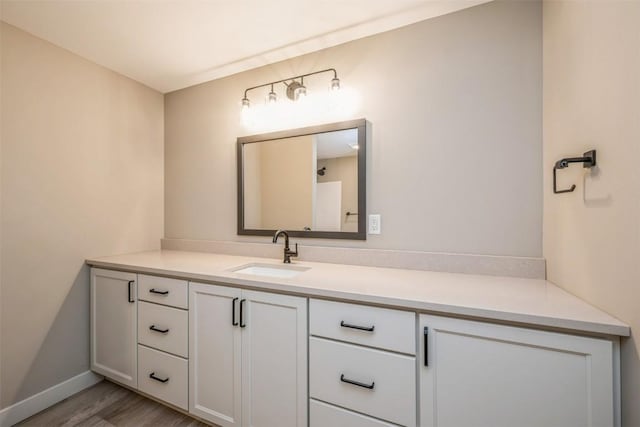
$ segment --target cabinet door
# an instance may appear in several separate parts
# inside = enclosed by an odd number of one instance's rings
[[[614,425],[614,413],[613,342],[606,340],[442,317],[420,315],[420,361],[421,427],[469,426],[518,427],[598,427]]]
[[[296,427],[308,425],[307,407],[308,403],[307,372],[307,299],[305,298],[250,291],[243,291],[244,308],[243,315],[242,342],[243,360],[242,370],[243,386],[243,427]]]
[[[239,301],[241,294],[240,289],[204,284],[189,283],[189,410],[195,415],[224,427],[241,426],[241,346],[240,327],[232,323],[239,323]]]
[[[136,274],[92,268],[91,273],[91,369],[96,372],[130,387],[137,388],[137,331]]]

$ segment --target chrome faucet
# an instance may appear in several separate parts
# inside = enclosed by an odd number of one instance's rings
[[[289,236],[286,230],[279,230],[275,232],[272,242],[276,244],[280,235],[284,235],[285,240],[284,255],[283,263],[291,263],[291,257],[298,257],[298,243],[295,244],[295,251],[291,251],[289,245]]]

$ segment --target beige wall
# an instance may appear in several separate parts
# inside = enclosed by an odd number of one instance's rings
[[[640,67],[640,1],[553,1],[544,2],[544,255],[548,262],[548,279],[631,325],[632,338],[622,341],[622,426],[640,427],[640,231]],[[582,155],[585,150],[597,149],[598,168],[590,172],[577,166],[561,171],[560,182],[563,188],[575,183],[577,187],[574,193],[554,195],[551,190],[552,165],[561,157]]]
[[[1,202],[2,264],[1,281],[1,407],[5,407],[87,370],[89,366],[89,276],[83,261],[87,257],[158,248],[163,226],[163,95],[150,89],[3,23],[1,27]]]
[[[262,229],[262,219],[261,170],[261,144],[245,144],[243,147],[243,181],[244,191],[243,195],[244,199],[244,228],[249,229]]]
[[[312,227],[314,178],[315,170],[315,144],[310,135],[276,140],[261,143],[261,163],[260,167],[261,201],[261,218],[262,228],[275,230],[288,227],[293,230],[302,230],[306,227]]]
[[[2,333],[3,327],[2,304],[3,299],[2,290],[2,274],[3,242],[2,219],[3,218],[2,211],[3,199],[2,194],[3,184],[2,186],[3,178],[2,156],[3,136],[2,128],[4,127],[2,114],[3,106],[1,99],[3,95],[2,73],[3,67],[3,57],[2,53],[3,37],[3,32],[1,27],[0,30],[0,408],[3,408],[3,393],[1,385],[3,381],[3,369],[2,362],[3,346]],[[3,25],[1,21],[0,20],[0,25]]]
[[[368,237],[367,242],[308,240],[307,244],[540,257],[542,248],[541,137],[541,2],[496,1],[293,59],[167,94],[165,98],[165,238],[266,242],[268,238],[236,236],[236,137],[252,133],[241,125],[240,104],[244,89],[253,85],[334,66],[345,86],[349,86],[360,98],[355,111],[343,119],[366,118],[372,123],[372,136],[368,150],[368,211],[382,214],[382,235]],[[326,76],[317,76],[307,80],[329,84]],[[255,93],[254,103],[262,102],[264,94]]]

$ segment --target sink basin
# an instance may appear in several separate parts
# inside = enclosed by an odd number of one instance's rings
[[[253,263],[238,267],[230,271],[237,273],[256,276],[280,278],[291,278],[297,276],[297,275],[310,269],[310,267],[284,265],[266,264]]]

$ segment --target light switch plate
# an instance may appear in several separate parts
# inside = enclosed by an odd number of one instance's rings
[[[381,232],[381,215],[379,214],[370,214],[369,216],[368,229],[368,234],[380,234]]]

